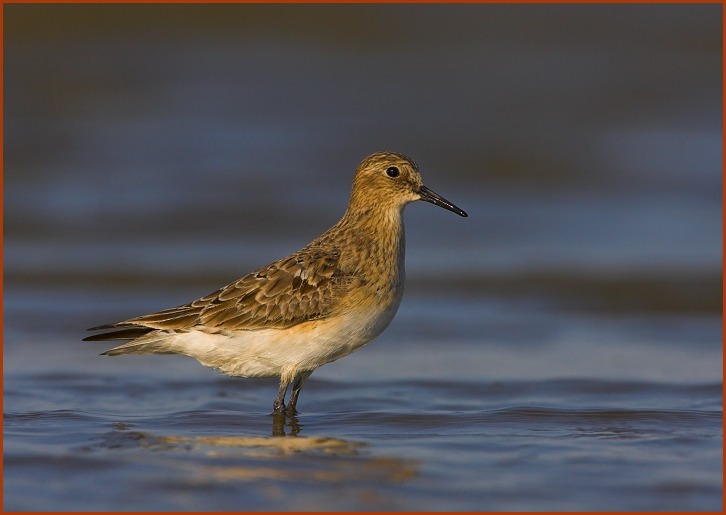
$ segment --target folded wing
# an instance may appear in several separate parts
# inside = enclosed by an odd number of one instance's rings
[[[324,318],[333,311],[349,281],[339,266],[340,254],[335,250],[307,247],[299,252],[250,274],[206,296],[184,305],[112,324],[95,327],[89,330],[115,329],[119,330],[88,337],[84,340],[132,339],[156,329],[167,330],[184,330],[203,324],[207,330],[253,330],[265,328],[286,328],[306,321]]]

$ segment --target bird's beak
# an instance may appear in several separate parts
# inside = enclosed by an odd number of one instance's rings
[[[463,217],[468,217],[467,213],[425,186],[423,184],[418,191],[422,200],[437,205],[453,212]]]

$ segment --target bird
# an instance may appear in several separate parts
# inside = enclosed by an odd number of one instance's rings
[[[294,416],[302,385],[315,369],[352,353],[380,334],[390,323],[398,309],[403,295],[405,242],[403,212],[405,205],[419,200],[431,203],[467,218],[467,213],[424,185],[416,162],[403,154],[387,151],[374,153],[361,161],[355,172],[348,206],[342,218],[332,227],[299,251],[252,272],[210,294],[180,306],[88,329],[105,332],[86,337],[83,341],[129,340],[102,353],[108,356],[132,354],[181,354],[195,359],[203,365],[230,376],[248,378],[279,377],[279,389],[273,403],[273,414]],[[285,397],[291,384],[292,389],[286,405]]]

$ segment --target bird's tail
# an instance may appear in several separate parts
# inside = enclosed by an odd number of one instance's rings
[[[84,338],[83,341],[131,340],[126,343],[110,349],[101,354],[112,356],[127,354],[164,354],[175,353],[169,348],[168,341],[168,336],[165,332],[146,327],[135,326],[128,328],[102,333]],[[110,326],[101,326],[91,329],[110,329],[116,327],[112,325]]]

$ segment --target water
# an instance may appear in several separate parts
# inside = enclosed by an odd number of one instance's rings
[[[615,510],[659,510],[687,505],[696,510],[714,509],[720,497],[720,386],[586,380],[518,381],[391,381],[375,383],[346,380],[311,380],[298,427],[274,427],[262,406],[267,406],[275,385],[259,386],[192,374],[192,378],[150,375],[129,380],[127,376],[44,374],[12,382],[30,398],[24,412],[6,416],[6,438],[12,438],[12,449],[6,449],[6,507],[12,510],[44,505],[52,499],[66,509],[243,510],[278,509],[321,510],[442,510],[451,509],[522,510],[537,507],[560,511],[599,506]],[[41,401],[26,391],[39,383],[61,391],[66,402]],[[91,403],[80,408],[68,409],[73,398],[85,398]],[[50,486],[40,497],[38,483]]]
[[[4,381],[4,510],[546,510],[718,511],[722,509],[721,5],[601,6],[87,6],[7,5],[5,12]],[[297,420],[284,422],[269,416],[276,381],[227,379],[181,356],[100,357],[104,344],[81,343],[86,328],[187,302],[302,246],[335,222],[344,210],[354,165],[368,153],[386,148],[416,157],[427,185],[470,213],[466,220],[427,204],[407,207],[407,292],[390,329],[359,352],[315,371],[301,394]]]

